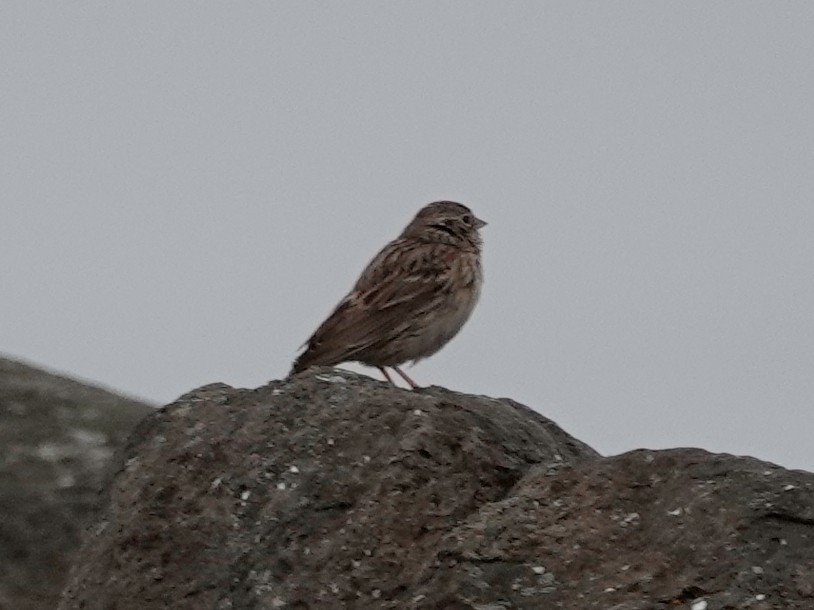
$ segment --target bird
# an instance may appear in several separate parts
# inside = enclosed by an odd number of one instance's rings
[[[330,366],[353,361],[378,368],[390,384],[396,385],[385,367],[393,368],[413,390],[420,387],[399,367],[410,360],[414,363],[436,353],[458,333],[470,316],[479,298],[483,280],[481,259],[482,241],[479,231],[488,223],[478,218],[466,205],[452,201],[437,201],[422,207],[397,238],[387,244],[367,265],[351,290],[303,345],[304,349],[294,362],[289,377],[314,366]]]

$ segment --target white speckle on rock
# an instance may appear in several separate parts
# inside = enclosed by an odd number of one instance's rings
[[[222,477],[216,477],[212,482],[210,486],[212,490],[216,489],[221,485],[223,480]]]
[[[786,546],[788,543],[786,539],[780,539],[780,545],[782,546]]]
[[[50,462],[58,461],[70,453],[62,446],[49,442],[44,442],[37,446],[36,455],[41,459]]]
[[[315,378],[321,381],[332,383],[346,383],[346,379],[339,375],[316,375]]]
[[[629,564],[625,564],[627,565],[621,566],[620,571],[627,571],[629,570],[631,566]]]
[[[71,487],[75,485],[75,478],[72,474],[68,473],[63,473],[59,475],[56,483],[58,488],[66,488]]]
[[[613,587],[609,587],[604,590],[605,593],[615,592],[617,590]]]
[[[340,589],[338,585],[335,583],[331,583],[330,582],[329,587],[332,593],[335,594],[339,593]]]
[[[276,484],[276,489],[281,491],[286,489],[286,483],[284,482],[280,482]]]
[[[364,455],[363,457],[363,461],[366,463],[370,463],[371,459],[371,457],[367,455]]]
[[[425,413],[420,409],[415,409],[412,413],[417,416],[421,416]]]
[[[764,594],[757,594],[754,598],[758,601],[762,601],[766,599],[766,595]]]
[[[538,575],[541,575],[545,573],[545,567],[541,566],[535,566],[531,568],[533,572]]]
[[[284,393],[283,392],[281,389],[277,388],[276,388],[272,390],[272,395],[274,396],[278,396]]]
[[[379,589],[375,589],[371,592],[371,596],[375,599],[379,599],[381,596],[381,590]]]
[[[372,555],[372,552],[368,549],[364,549],[363,551],[364,555],[368,556],[368,557]]]
[[[625,525],[640,519],[640,515],[636,512],[633,512],[626,515],[622,522],[623,525]]]
[[[328,438],[327,441],[326,441],[329,446],[333,446],[335,443],[334,439],[332,438]]]
[[[680,516],[683,512],[683,510],[680,506],[679,508],[669,511],[667,511],[667,515],[672,516]]]
[[[297,474],[300,472],[297,466],[295,465],[293,465],[289,467],[289,472],[296,474]]]
[[[287,604],[284,600],[279,597],[274,597],[272,601],[272,607],[275,608],[282,608],[286,606]]]
[[[796,487],[796,486],[791,484],[787,484],[789,485],[784,486],[783,490],[786,491],[790,491],[797,488]]]
[[[753,574],[759,575],[764,573],[764,569],[760,566],[752,566],[751,570]]]
[[[691,608],[691,610],[706,610],[708,606],[708,602],[705,600],[701,599],[692,603]]]
[[[248,490],[246,490],[241,493],[240,497],[242,501],[247,501],[251,494],[252,493]]]
[[[95,446],[100,446],[105,444],[107,440],[107,436],[103,433],[88,430],[79,428],[76,428],[69,430],[68,434],[78,443]]]

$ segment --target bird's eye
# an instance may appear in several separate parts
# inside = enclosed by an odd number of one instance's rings
[[[467,214],[463,216],[462,219],[465,224],[470,225],[472,224],[472,216],[468,214]]]

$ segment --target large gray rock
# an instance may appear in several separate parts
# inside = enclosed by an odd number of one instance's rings
[[[711,454],[696,448],[664,451],[640,450],[579,465],[553,475],[534,467],[504,500],[486,505],[450,531],[438,547],[438,564],[421,591],[431,600],[466,600],[465,609],[503,600],[507,607],[529,610],[544,607],[645,610],[696,601],[699,609],[814,609],[814,474],[791,471],[751,458]]]
[[[11,360],[0,358],[0,610],[49,610],[55,607],[69,569],[79,548],[81,533],[95,516],[105,471],[116,449],[120,447],[136,422],[152,410],[148,405]]]
[[[346,372],[324,369],[254,390],[238,390],[218,383],[191,393],[146,419],[132,435],[103,516],[90,533],[60,605],[60,609],[243,609],[434,608],[496,610],[504,608],[645,609],[707,601],[709,608],[814,608],[814,475],[788,471],[753,459],[711,455],[698,450],[642,451],[605,459],[537,413],[510,400],[464,395],[437,388],[410,392]]]

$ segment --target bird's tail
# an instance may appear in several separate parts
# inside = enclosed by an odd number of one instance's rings
[[[297,357],[292,366],[289,376],[299,373],[313,366],[322,366],[320,365],[331,366],[338,362],[326,358],[325,356],[314,342],[307,343],[303,352]]]
[[[306,350],[295,360],[289,373],[289,377],[297,374],[309,368],[310,364],[306,358],[308,351]]]

